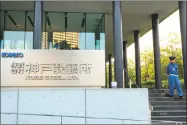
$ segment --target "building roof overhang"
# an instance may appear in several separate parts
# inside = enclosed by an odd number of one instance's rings
[[[122,6],[121,10],[122,14],[123,36],[123,40],[127,41],[129,46],[134,40],[133,35],[133,31],[136,30],[140,30],[140,36],[144,35],[144,34],[150,30],[151,30],[151,19],[150,15],[156,13],[158,13],[160,22],[162,21],[178,9],[178,2],[176,1],[122,1]],[[112,7],[112,1],[54,1],[44,1],[44,11],[65,12],[76,12],[97,13],[105,13],[105,29],[106,37],[105,35],[106,41],[106,54],[111,53],[113,53],[113,28]],[[33,11],[34,7],[33,1],[18,1],[20,2],[14,1],[4,1],[1,6],[3,10],[28,10]]]

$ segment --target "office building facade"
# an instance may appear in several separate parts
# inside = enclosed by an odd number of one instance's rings
[[[171,2],[155,1],[144,2],[126,1],[121,2],[119,1],[59,1],[55,2],[51,1],[18,1],[20,2],[1,1],[1,27],[0,31],[1,47],[3,49],[64,49],[72,50],[70,49],[89,50],[105,50],[106,54],[106,61],[110,60],[112,56],[115,58],[115,79],[118,83],[118,87],[121,88],[127,86],[127,82],[128,71],[123,72],[127,67],[127,54],[126,52],[127,46],[134,42],[135,43],[136,63],[136,82],[139,87],[141,87],[141,75],[140,58],[139,37],[143,35],[151,29],[153,30],[154,65],[155,73],[155,88],[160,89],[161,87],[161,72],[160,55],[159,32],[159,23],[170,15],[170,14],[179,9],[180,13],[180,19],[183,54],[184,74],[187,74],[187,54],[186,47],[187,49],[186,34],[186,2],[169,1]],[[187,77],[185,77],[185,85],[187,88]],[[111,77],[111,71],[107,76]]]

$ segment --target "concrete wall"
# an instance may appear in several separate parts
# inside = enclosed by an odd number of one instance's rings
[[[37,123],[46,124],[92,124],[129,124],[134,123],[138,124],[142,123],[143,124],[150,123],[149,107],[148,100],[148,89],[85,89],[75,89],[69,88],[65,89],[59,88],[60,89],[42,88],[23,88],[19,89],[13,88],[1,88],[1,124],[29,124],[27,123],[33,124]]]

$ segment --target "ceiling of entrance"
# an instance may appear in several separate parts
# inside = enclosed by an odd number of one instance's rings
[[[151,2],[147,1],[145,2],[127,1],[123,1],[122,4],[122,10],[123,32],[123,39],[128,41],[129,46],[133,41],[133,30],[140,30],[141,34],[140,33],[141,37],[143,35],[151,29],[151,20],[150,15],[154,13],[158,13],[159,15],[160,21],[164,20],[167,17],[172,13],[178,8],[178,3],[175,1],[157,1]],[[113,53],[113,35],[112,7],[112,2],[110,1],[61,1],[55,2],[49,1],[45,1],[44,4],[44,11],[59,12],[76,12],[97,13],[106,13],[105,20],[106,45],[107,53]],[[5,1],[7,2],[2,2],[1,6],[3,10],[22,10],[33,11],[33,2],[29,1],[27,2],[22,1],[18,2],[13,2]],[[74,29],[69,29],[80,31],[83,14],[79,14],[75,15],[71,15],[71,18],[69,18],[69,24],[73,24],[68,27],[74,27]],[[92,16],[90,14],[90,20],[86,23],[91,24],[89,28],[90,31],[93,32],[93,30],[97,24],[97,19],[101,19],[102,15],[96,14]],[[51,15],[50,19],[51,19],[52,26],[54,21],[55,21],[62,24],[62,28],[60,29],[63,29],[63,22],[64,18],[63,15],[60,17],[56,15]],[[56,27],[57,30],[60,27]],[[18,15],[17,18],[19,17]],[[78,24],[80,25],[75,25]]]
[[[65,32],[66,29],[66,32],[86,32],[94,32],[96,31],[96,27],[98,26],[103,14],[87,14],[86,17],[86,21],[84,21],[85,16],[84,13],[67,13],[66,18],[67,16],[67,26],[65,29],[65,13],[53,12],[47,12],[47,16],[49,21],[49,24],[45,17],[46,15],[44,11],[43,16],[43,31],[50,32]],[[10,15],[14,22],[7,16],[6,17],[5,30],[8,31],[33,31],[33,25],[34,17],[33,19],[34,13],[32,12],[28,12],[26,18],[26,23],[25,20],[25,11],[6,11],[7,15]],[[86,26],[85,24],[86,22]]]

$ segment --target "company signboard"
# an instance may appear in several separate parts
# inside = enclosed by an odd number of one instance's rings
[[[80,87],[78,86],[86,87],[95,86],[93,87],[104,86],[105,82],[105,52],[102,50],[85,50],[87,51],[81,50],[1,50],[1,86],[37,86],[42,86],[40,87],[47,86],[45,87],[54,86],[62,86],[73,87],[71,86]]]

